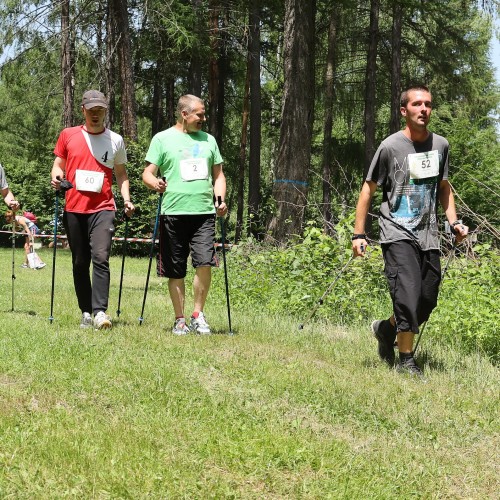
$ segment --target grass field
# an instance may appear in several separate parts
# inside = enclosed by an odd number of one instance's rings
[[[375,345],[366,326],[347,329],[313,323],[298,331],[299,318],[271,316],[264,309],[232,310],[234,336],[228,336],[222,270],[216,270],[206,314],[217,335],[176,337],[169,333],[173,319],[165,284],[152,273],[143,326],[139,322],[148,259],[127,259],[120,316],[111,331],[79,330],[79,314],[73,289],[69,250],[58,251],[53,325],[49,323],[52,262],[51,250],[39,251],[47,267],[39,272],[21,268],[23,249],[15,250],[14,312],[11,311],[11,249],[0,249],[0,498],[305,498],[387,499],[392,498],[499,498],[499,370],[478,355],[464,356],[448,348],[423,342],[426,381],[413,380],[388,370],[377,359]],[[113,257],[110,314],[116,314],[121,258]]]

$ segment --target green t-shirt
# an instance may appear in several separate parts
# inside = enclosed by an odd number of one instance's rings
[[[166,215],[192,215],[211,214],[215,213],[213,200],[212,167],[223,162],[218,146],[214,137],[206,132],[184,133],[172,127],[154,135],[146,155],[146,162],[156,164],[159,168],[161,177],[165,177],[168,184],[162,202],[161,214]]]

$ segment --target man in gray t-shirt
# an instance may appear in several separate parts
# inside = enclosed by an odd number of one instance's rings
[[[372,323],[372,331],[378,342],[378,355],[391,366],[395,363],[394,344],[397,335],[399,354],[398,371],[421,376],[421,371],[415,362],[413,354],[413,342],[421,324],[425,322],[436,305],[441,277],[437,215],[438,200],[442,206],[459,243],[467,236],[468,228],[457,220],[454,198],[448,179],[448,153],[449,145],[446,139],[427,130],[432,108],[432,96],[425,86],[413,86],[402,93],[400,111],[406,122],[404,130],[391,135],[381,143],[372,161],[358,200],[352,248],[355,256],[363,256],[367,245],[365,230],[365,223],[372,197],[378,186],[383,189],[383,199],[380,209],[380,238],[393,307],[393,314],[388,320],[377,320]]]
[[[6,177],[5,172],[1,164],[0,165],[0,191],[3,199],[7,206],[12,210],[16,211],[20,208],[19,202],[15,198],[13,194],[9,188]]]

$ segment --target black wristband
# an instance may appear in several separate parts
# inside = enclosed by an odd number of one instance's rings
[[[350,239],[353,241],[358,239],[362,239],[366,240],[366,234],[353,234],[352,238]]]

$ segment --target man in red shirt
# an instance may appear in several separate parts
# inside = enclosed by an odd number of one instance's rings
[[[65,178],[75,187],[66,192],[66,201],[63,220],[72,254],[74,284],[79,306],[82,313],[80,328],[108,329],[112,326],[111,318],[107,314],[110,281],[109,258],[112,240],[116,207],[112,192],[113,170],[124,202],[125,212],[129,218],[136,209],[130,200],[129,182],[125,166],[127,159],[125,145],[122,137],[105,127],[104,123],[107,107],[106,96],[97,90],[89,90],[83,94],[82,107],[85,124],[75,127],[65,128],[60,134],[54,150],[56,156],[51,173],[51,186],[59,191],[61,182],[58,178]],[[93,268],[91,282],[89,270],[91,261]]]

